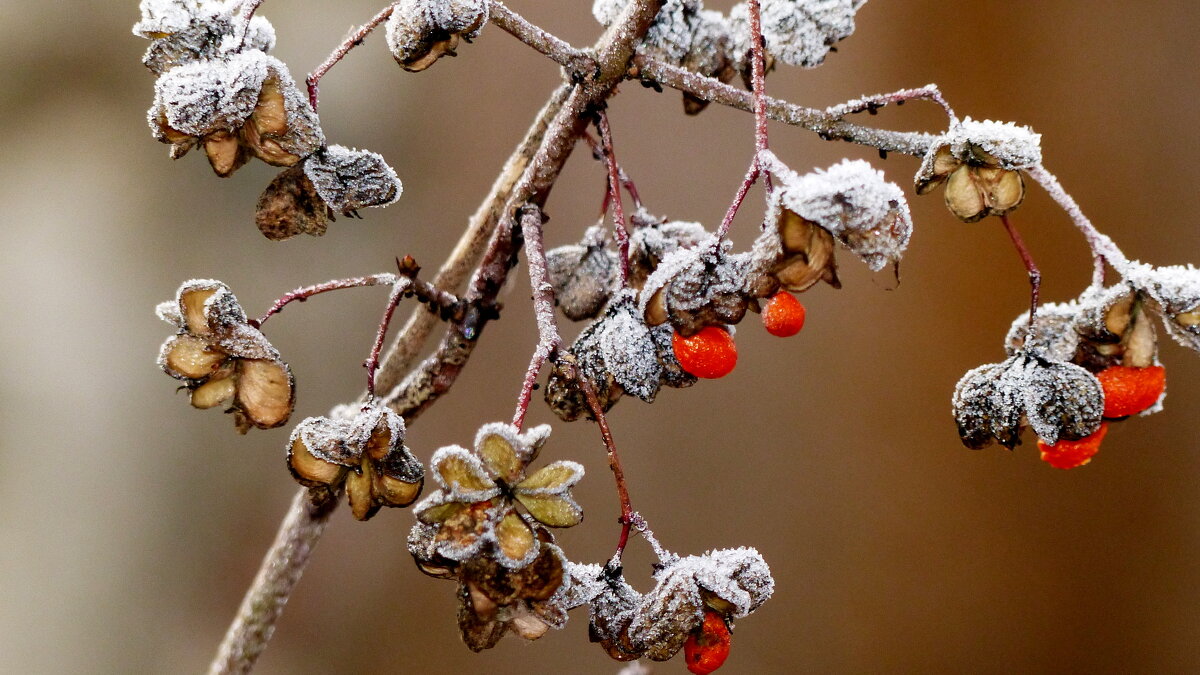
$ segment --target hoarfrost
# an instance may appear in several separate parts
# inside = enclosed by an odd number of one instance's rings
[[[833,45],[851,35],[855,31],[854,15],[867,0],[762,0],[760,6],[762,31],[767,52],[786,64],[808,68],[819,66]],[[751,43],[748,4],[740,3],[730,11],[730,19],[734,60],[742,64],[741,69],[748,72]]]
[[[267,19],[261,16],[254,16],[246,26],[244,38],[242,32],[241,3],[153,2],[155,6],[151,16],[147,13],[143,2],[143,20],[134,26],[134,33],[153,40],[143,57],[143,64],[153,72],[159,75],[175,67],[196,61],[218,58],[246,50],[269,51],[274,47],[276,39],[274,28]]]
[[[360,452],[356,452],[347,445],[346,440],[350,433],[350,424],[325,417],[308,417],[300,422],[293,430],[288,441],[289,450],[297,440],[313,455],[323,461],[349,467],[354,466],[359,459]]]
[[[1139,263],[1130,263],[1123,272],[1126,281],[1150,297],[1160,314],[1166,331],[1180,344],[1195,351],[1200,351],[1200,270],[1191,265],[1156,267]]]
[[[380,207],[389,205],[398,199],[402,191],[402,185],[395,172],[378,153],[353,149],[338,145],[331,145],[323,151],[311,155],[304,163],[304,173],[313,184],[321,198],[334,210],[346,214],[364,207]]]
[[[724,67],[730,39],[730,26],[725,17],[718,12],[704,10],[701,0],[666,0],[639,44],[640,51],[653,55],[675,65],[681,65],[706,75],[714,75]],[[603,25],[608,26],[618,19],[630,0],[594,0],[593,15]]]
[[[605,316],[604,327],[599,339],[600,349],[607,369],[627,392],[647,402],[653,402],[663,375],[655,343],[648,328],[640,317],[633,299],[632,291],[626,290],[615,298]]]
[[[580,243],[558,247],[547,252],[546,256],[548,277],[555,294],[555,299],[562,313],[568,318],[575,321],[595,317],[604,306],[618,278],[619,266],[619,256],[609,248],[605,228],[599,225],[589,227]]]
[[[199,0],[141,0],[139,7],[142,19],[133,25],[133,34],[145,38],[152,39],[176,33],[184,29],[191,23],[192,19],[199,11]]]
[[[672,325],[686,335],[691,335],[708,325],[737,323],[744,315],[750,300],[753,265],[751,253],[730,254],[732,243],[711,234],[692,248],[676,250],[665,257],[646,281],[640,297],[639,312],[643,317],[651,317],[660,303]]]
[[[1036,350],[1052,360],[1068,362],[1073,359],[1079,344],[1079,334],[1076,330],[1076,323],[1080,316],[1081,306],[1075,300],[1065,303],[1046,303],[1039,306],[1031,332],[1029,325],[1029,311],[1024,312],[1013,320],[1005,339],[1005,347],[1007,354],[1011,356],[1023,350]]]
[[[490,499],[500,494],[500,488],[496,485],[480,458],[461,446],[447,446],[437,450],[431,458],[430,463],[435,479],[446,495],[447,501],[480,502]],[[486,487],[478,489],[463,485],[459,478],[460,474],[464,474],[478,484]],[[451,464],[458,465],[451,469],[447,467]],[[424,506],[419,510],[423,510],[430,507]]]
[[[1026,367],[1023,385],[1025,396],[1025,412],[1033,430],[1046,444],[1053,445],[1061,439],[1078,440],[1095,432],[1100,426],[1104,405],[1104,393],[1099,381],[1090,373],[1081,367],[1069,363],[1055,362],[1040,362],[1032,367]]]
[[[262,85],[268,74],[268,64],[279,61],[260,52],[252,51],[233,55],[227,58],[193,62],[171,70],[157,80],[155,87],[155,104],[151,111],[150,121],[152,129],[157,127],[155,111],[161,111],[170,127],[190,136],[202,136],[221,130],[231,131],[237,129],[254,111]]]
[[[967,117],[950,129],[944,137],[944,144],[949,144],[954,155],[965,161],[974,155],[973,147],[981,149],[996,159],[1000,167],[1009,170],[1025,169],[1041,164],[1042,158],[1040,143],[1041,135],[1026,126],[1021,126],[1011,122],[1002,122],[989,120],[979,121]]]
[[[901,187],[885,180],[883,173],[862,160],[844,160],[824,170],[818,170],[801,176],[790,170],[780,169],[776,171],[782,182],[779,199],[783,207],[826,230],[844,246],[860,257],[873,272],[901,257],[911,237],[912,223],[910,212]]]

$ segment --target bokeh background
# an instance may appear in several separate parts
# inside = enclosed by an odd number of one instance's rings
[[[400,72],[375,36],[322,84],[322,120],[330,141],[381,151],[406,182],[399,204],[332,225],[325,238],[268,243],[252,225],[253,203],[275,170],[256,163],[221,181],[198,155],[172,163],[144,125],[154,79],[138,62],[146,43],[129,34],[137,3],[37,3],[0,0],[0,47],[5,73],[0,93],[0,347],[5,371],[0,390],[0,670],[7,672],[195,672],[204,669],[296,488],[283,465],[284,429],[239,436],[218,412],[193,412],[153,361],[169,330],[151,311],[185,279],[200,276],[226,280],[252,314],[295,285],[389,269],[394,256],[411,254],[431,269],[440,262],[559,72],[496,28],[423,74]],[[1094,464],[1071,473],[1049,469],[1031,446],[973,452],[960,447],[948,407],[954,383],[970,367],[1002,358],[1001,338],[1028,295],[1024,272],[996,221],[964,226],[943,210],[940,194],[911,200],[917,225],[898,290],[884,290],[851,256],[843,255],[843,291],[817,287],[804,296],[810,320],[799,338],[775,340],[749,321],[739,330],[740,364],[729,378],[663,394],[654,407],[625,400],[612,415],[636,504],[666,545],[681,554],[740,545],[756,546],[773,566],[779,590],[759,612],[740,622],[726,673],[1195,672],[1200,669],[1200,441],[1200,358],[1164,343],[1170,391],[1165,413],[1115,426]],[[1042,132],[1046,161],[1095,221],[1134,257],[1163,264],[1200,260],[1195,178],[1199,10],[1191,0],[1139,3],[874,1],[859,12],[858,29],[819,70],[778,70],[769,80],[770,93],[820,107],[868,93],[938,82],[961,115],[1025,122]],[[452,585],[417,574],[403,546],[412,514],[391,510],[359,525],[342,508],[335,517],[260,664],[262,673],[614,673],[620,668],[586,640],[586,615],[530,646],[510,637],[489,653],[471,654],[457,637]],[[713,107],[698,118],[684,118],[677,93],[657,94],[630,82],[610,106],[618,153],[653,212],[716,224],[743,173],[752,148],[750,115]],[[385,291],[362,288],[316,299],[273,320],[268,333],[299,377],[297,420],[356,396]],[[508,419],[535,336],[520,272],[502,321],[492,325],[455,390],[411,428],[410,444],[424,458],[440,445],[469,442],[480,422]],[[589,520],[559,538],[573,559],[602,561],[616,540],[616,497],[593,426],[557,424],[545,457],[580,459],[590,471],[577,491]],[[279,39],[276,52],[300,78],[380,2],[267,2]],[[1088,283],[1088,253],[1066,218],[1034,187],[1015,219],[1044,269],[1046,299],[1068,300]],[[601,168],[580,150],[548,203],[551,243],[567,243],[594,220],[604,183]],[[772,147],[796,169],[827,166],[844,156],[869,158],[905,187],[918,164],[774,125]],[[597,35],[587,0],[513,0],[511,6],[578,45]],[[936,130],[942,122],[935,107],[916,102],[863,120],[895,128]],[[749,243],[760,203],[756,194],[734,229],[735,244]],[[632,580],[648,582],[650,554],[636,541],[628,559]],[[536,403],[530,421],[553,421]],[[684,672],[678,659],[654,672]]]

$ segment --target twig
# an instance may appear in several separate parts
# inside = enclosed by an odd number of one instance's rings
[[[546,360],[558,349],[562,341],[558,330],[554,306],[554,291],[549,279],[542,229],[543,219],[540,210],[535,206],[529,205],[522,210],[521,225],[533,298],[533,303],[538,331],[538,342],[523,381],[512,424],[519,429],[523,427],[524,420],[531,401],[533,388],[539,373]]]
[[[522,42],[565,68],[576,78],[595,72],[597,65],[595,60],[592,56],[530,22],[498,0],[491,0],[489,14],[490,21]]]
[[[614,158],[620,183],[629,195],[636,209],[641,209],[643,205],[636,185]],[[588,145],[592,152],[594,159],[604,163],[606,159],[603,149],[599,141],[586,131],[580,136]],[[600,213],[606,213],[608,209],[608,202],[611,197],[606,189],[604,203]]]
[[[628,286],[630,272],[629,267],[629,231],[621,198],[620,181],[618,166],[612,141],[611,131],[605,110],[599,110],[596,115],[596,125],[600,135],[602,147],[608,174],[609,197],[607,201],[611,203],[614,215],[613,219],[619,251],[622,287]]]
[[[240,24],[237,28],[239,34],[237,37],[237,41],[240,47],[244,48],[246,39],[249,33],[249,25],[257,9],[266,0],[244,0]]]
[[[610,469],[614,475],[621,511],[619,521],[622,526],[617,546],[609,565],[619,565],[621,557],[628,543],[629,536],[634,520],[634,513],[618,452],[603,409],[592,386],[580,371],[577,365],[570,364],[571,376],[579,383],[593,417],[597,423],[607,452]]]
[[[1031,290],[1028,326],[1032,330],[1037,310],[1039,305],[1041,274],[1032,256],[1019,233],[1006,214],[999,217],[1010,238],[1028,273]]]
[[[762,173],[761,154],[768,150],[768,139],[765,85],[765,47],[761,31],[761,21],[759,0],[750,0],[748,4],[749,26],[751,35],[752,91],[753,112],[755,119],[755,152],[742,183],[739,187],[717,231],[719,241],[725,238],[748,192]]]
[[[312,72],[306,79],[310,105],[314,112],[318,110],[318,89],[320,79],[350,51],[355,47],[361,45],[367,36],[380,24],[387,20],[393,12],[395,5],[389,4],[365,24],[356,30],[331,53],[329,57]]]
[[[1104,266],[1106,261],[1121,272],[1131,263],[1117,245],[1106,235],[1098,231],[1082,211],[1072,196],[1066,192],[1056,177],[1042,166],[1038,165],[1026,170],[1029,175],[1065,210],[1075,225],[1083,234],[1093,255],[1093,286],[1100,287],[1104,286],[1105,271]]]
[[[901,132],[877,129],[848,122],[825,111],[801,106],[766,96],[766,113],[768,118],[815,132],[825,140],[842,140],[886,151],[921,157],[939,140],[939,135],[916,132]],[[636,71],[631,76],[689,93],[701,99],[748,112],[754,112],[753,95],[712,78],[638,54],[633,61]]]
[[[330,291],[348,288],[381,285],[391,285],[397,282],[396,274],[382,273],[368,276],[334,280],[310,286],[297,288],[279,298],[263,316],[256,320],[250,320],[250,324],[256,327],[261,327],[269,318],[278,313],[289,304],[296,301],[302,302],[313,296]]]
[[[210,675],[220,675],[248,673],[266,646],[273,632],[277,621],[293,589],[300,579],[307,563],[327,524],[329,516],[338,504],[337,495],[332,499],[313,504],[307,488],[302,488],[295,496],[272,545],[244,598],[233,623],[228,630],[208,671]]]
[[[923,87],[910,89],[904,89],[889,93],[867,96],[830,107],[825,109],[825,113],[839,119],[851,114],[866,112],[873,115],[877,113],[878,109],[891,104],[901,105],[905,102],[911,100],[929,100],[938,104],[947,115],[951,127],[958,123],[958,118],[936,84],[928,84]]]
[[[375,375],[379,365],[379,358],[385,338],[396,308],[405,293],[412,288],[413,282],[408,278],[401,278],[395,283],[389,296],[385,311],[378,328],[376,338],[369,357],[364,363],[367,374],[367,393],[368,399],[375,399]]]

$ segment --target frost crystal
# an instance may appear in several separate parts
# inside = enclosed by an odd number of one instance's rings
[[[599,338],[600,349],[606,368],[625,391],[647,402],[652,402],[659,388],[663,373],[655,343],[647,327],[638,314],[631,291],[624,291],[614,301],[606,313],[603,330]]]
[[[851,35],[855,29],[854,16],[866,0],[762,0],[760,5],[762,30],[767,52],[785,64],[810,68],[819,66],[833,45]],[[749,54],[751,47],[748,4],[740,3],[730,11],[730,21],[732,29],[733,57],[743,71],[749,71]]]
[[[566,317],[576,321],[596,316],[607,301],[619,274],[619,257],[608,245],[607,231],[601,224],[588,228],[581,243],[554,248],[546,253],[548,278],[554,290],[556,302]]]
[[[1160,313],[1167,332],[1180,344],[1195,351],[1200,351],[1200,270],[1190,265],[1180,266],[1154,267],[1144,264],[1131,264],[1125,271],[1126,281],[1150,297],[1155,308]]]
[[[179,32],[188,26],[199,10],[199,0],[141,0],[139,7],[142,19],[133,26],[133,34],[146,38],[152,39]]]
[[[470,41],[477,35],[488,19],[489,7],[487,0],[399,0],[386,25],[386,39],[390,50],[397,62],[407,70],[416,72],[427,68],[443,55],[454,54],[460,38]]]
[[[142,4],[142,20],[134,25],[134,33],[153,40],[143,57],[143,63],[154,73],[161,74],[172,68],[199,60],[218,58],[245,50],[269,51],[275,46],[275,32],[269,21],[261,16],[253,16],[242,37],[241,3],[196,2],[188,0],[145,0]]]
[[[706,326],[737,323],[744,315],[753,296],[751,255],[747,253],[730,254],[731,243],[711,235],[692,248],[677,250],[666,256],[647,280],[641,294],[639,310],[649,325],[659,325],[668,321],[685,336],[694,334]]]
[[[728,22],[719,12],[704,10],[701,0],[666,0],[639,45],[639,50],[675,65],[680,65],[704,75],[719,76],[726,82],[732,75],[732,71],[722,76],[728,65],[729,36],[730,30]],[[596,0],[593,5],[593,14],[600,23],[607,26],[612,24],[628,4],[628,0]]]
[[[630,248],[631,286],[641,286],[647,278],[667,255],[679,249],[692,248],[708,237],[708,233],[700,223],[685,221],[667,221],[653,216],[642,210],[633,215],[632,221],[636,227],[630,235]]]
[[[885,180],[883,174],[862,160],[844,160],[823,171],[819,170],[801,176],[789,170],[777,171],[783,185],[768,217],[768,222],[776,222],[781,216],[777,209],[781,207],[824,229],[843,245],[861,258],[871,270],[878,271],[890,262],[898,261],[906,248],[912,233],[911,215],[901,187]]]
[[[277,61],[260,52],[252,51],[233,55],[228,58],[193,62],[174,69],[159,78],[155,85],[155,106],[152,110],[151,121],[154,128],[155,111],[161,111],[171,128],[192,136],[202,136],[221,130],[233,130],[239,127],[254,110],[258,100],[259,92],[267,75],[268,60]]]
[[[402,185],[395,172],[379,154],[364,150],[351,149],[338,145],[330,145],[325,150],[311,155],[304,164],[304,172],[322,199],[334,210],[346,214],[361,208],[386,206],[396,201],[402,192]]]
[[[949,144],[954,155],[965,161],[969,158],[974,158],[1007,170],[1025,169],[1041,164],[1042,158],[1040,144],[1041,135],[1026,126],[1019,126],[1012,122],[1001,122],[989,120],[976,121],[968,117],[950,129],[944,138],[944,143]],[[991,158],[978,156],[980,149]]]
[[[1036,350],[1052,360],[1068,362],[1073,360],[1079,344],[1079,335],[1075,328],[1081,309],[1077,302],[1073,301],[1067,303],[1046,303],[1039,306],[1031,332],[1029,325],[1029,311],[1024,312],[1013,321],[1005,339],[1005,347],[1007,354],[1011,356],[1023,350]]]

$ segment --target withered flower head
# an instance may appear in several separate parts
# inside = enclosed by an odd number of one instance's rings
[[[405,424],[399,415],[385,407],[370,406],[363,409],[351,420],[338,420],[325,417],[308,417],[293,430],[287,446],[289,468],[298,482],[310,488],[321,490],[328,496],[335,494],[338,487],[344,484],[352,513],[356,519],[364,521],[370,518],[383,506],[402,507],[411,504],[420,493],[423,484],[424,468],[404,444]]]
[[[755,244],[755,259],[766,265],[785,288],[792,291],[804,291],[821,279],[839,288],[832,242],[838,242],[855,254],[874,272],[898,263],[911,237],[912,223],[908,206],[900,188],[884,179],[883,174],[862,160],[845,160],[826,169],[801,175],[782,167],[772,172],[779,178],[780,186],[770,203],[766,219],[775,228],[768,228]]]
[[[584,474],[584,468],[575,462],[557,461],[526,477],[526,467],[535,457],[551,431],[545,424],[521,434],[507,423],[490,423],[479,429],[472,452],[455,445],[438,449],[431,461],[434,476],[440,487],[417,506],[417,517],[424,523],[437,526],[434,551],[444,558],[461,562],[482,554],[492,556],[508,569],[519,569],[534,561],[540,547],[528,518],[549,527],[571,527],[582,521],[582,511],[570,494],[570,489]],[[524,515],[515,508],[518,504],[525,509]]]
[[[655,588],[642,596],[626,583],[617,570],[606,568],[601,574],[599,591],[594,581],[589,587],[591,614],[590,632],[592,641],[600,643],[613,659],[630,660],[644,656],[657,661],[667,660],[676,654],[692,632],[701,626],[706,608],[718,612],[728,623],[751,613],[769,599],[774,589],[774,581],[765,560],[752,547],[711,551],[704,555],[670,559],[663,562],[655,573]]]
[[[1051,360],[1034,351],[1021,351],[1000,363],[984,365],[967,372],[956,386],[953,401],[954,415],[963,444],[972,449],[982,449],[994,440],[1011,449],[1019,443],[1023,420],[1027,420],[1039,438],[1051,446],[1061,439],[1078,440],[1096,431],[1100,425],[1104,404],[1104,395],[1099,381],[1084,368],[1068,363]]]
[[[640,295],[640,311],[647,325],[656,326],[669,322],[683,336],[691,335],[710,325],[735,324],[741,320],[753,300],[769,293],[771,289],[758,289],[755,280],[759,278],[752,266],[750,253],[730,254],[731,243],[712,235],[692,248],[677,250],[666,256],[647,280]]]
[[[286,422],[294,406],[294,382],[290,369],[260,331],[249,324],[246,316],[232,292],[222,282],[211,280],[191,280],[180,286],[175,300],[160,304],[156,311],[161,318],[177,327],[178,332],[162,345],[158,361],[161,368],[170,376],[183,381],[190,392],[192,405],[198,408],[211,408],[233,399],[229,412],[233,412],[237,430],[243,434],[252,426],[264,429],[280,426]]]
[[[152,40],[143,58],[144,65],[158,76],[176,66],[196,61],[210,59],[245,50],[271,51],[275,44],[275,32],[268,20],[261,16],[254,16],[248,24],[243,40],[240,34],[242,27],[241,6],[237,3],[199,2],[195,0],[141,0],[141,20],[133,26],[133,34]]]
[[[586,230],[581,243],[562,246],[548,251],[546,255],[548,278],[554,290],[556,303],[565,316],[574,321],[595,317],[607,302],[618,279],[620,267],[619,255],[610,248],[606,229],[601,225],[594,225]]]
[[[644,210],[639,210],[632,215],[631,220],[634,228],[630,235],[629,255],[630,259],[630,284],[633,288],[642,289],[646,280],[668,254],[683,248],[693,248],[710,236],[700,223],[685,221],[670,221],[650,214]]]
[[[585,328],[567,352],[584,380],[590,384],[603,410],[608,410],[627,392],[647,402],[653,401],[662,385],[680,388],[692,385],[697,379],[682,369],[675,357],[671,343],[672,328],[668,325],[648,327],[642,320],[629,290],[618,293],[601,317]],[[565,362],[556,364],[551,371],[545,393],[545,401],[562,420],[569,421],[592,416],[579,381],[572,374],[572,370]]]
[[[761,28],[766,49],[769,54],[785,64],[812,69],[822,64],[826,56],[835,44],[853,33],[855,29],[855,13],[867,0],[824,0],[820,2],[768,1],[761,2]],[[749,56],[751,44],[748,5],[740,2],[730,10],[733,56],[743,73],[750,70]]]
[[[469,42],[478,35],[487,21],[490,7],[487,0],[399,0],[386,24],[386,38],[390,51],[399,65],[410,72],[418,72],[427,68],[444,55],[454,56],[460,39]]]
[[[215,172],[222,177],[230,175],[253,155],[274,166],[293,166],[325,142],[317,118],[281,61],[256,50],[250,50],[216,58],[191,62],[172,69],[159,78],[155,86],[155,101],[148,113],[148,122],[157,140],[171,145],[171,158],[179,158],[197,145],[202,145]]]
[[[965,222],[975,222],[989,215],[1003,215],[1018,207],[1024,198],[1024,181],[1019,171],[1041,164],[1040,135],[1026,127],[992,121],[975,121],[968,117],[955,126],[929,149],[915,178],[917,194],[925,194],[946,182],[945,203],[952,213]]]

